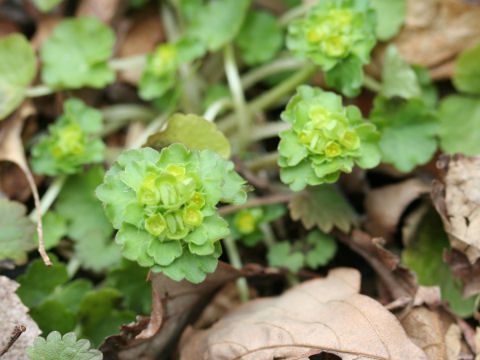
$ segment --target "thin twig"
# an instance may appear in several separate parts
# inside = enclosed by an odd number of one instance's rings
[[[222,207],[217,211],[221,216],[233,213],[245,208],[261,206],[273,204],[289,202],[295,196],[294,192],[289,194],[277,194],[269,196],[263,197],[254,198],[249,200],[243,204],[239,205],[230,205]]]
[[[26,331],[26,327],[22,325],[16,325],[13,330],[10,338],[8,342],[0,352],[0,357],[4,355],[13,345],[15,343],[22,333]]]

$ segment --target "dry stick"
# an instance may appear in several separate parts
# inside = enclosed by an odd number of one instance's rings
[[[239,205],[230,205],[222,207],[218,210],[219,215],[223,216],[229,214],[234,213],[242,209],[252,207],[289,202],[295,196],[294,192],[289,194],[277,194],[269,196],[264,197],[254,198],[249,200],[243,204]]]
[[[16,325],[13,330],[10,338],[8,342],[2,350],[0,350],[0,357],[4,355],[13,345],[15,343],[22,333],[26,331],[26,327],[22,325]]]

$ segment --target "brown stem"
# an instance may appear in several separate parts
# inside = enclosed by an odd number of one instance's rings
[[[269,196],[263,197],[253,198],[249,200],[243,204],[239,205],[230,205],[222,207],[218,210],[219,215],[223,216],[224,215],[230,214],[246,208],[273,204],[289,202],[295,196],[294,192],[289,194],[277,194]]]
[[[13,330],[10,338],[8,342],[0,352],[0,357],[4,355],[13,345],[15,343],[22,333],[26,331],[26,327],[22,325],[16,325]]]

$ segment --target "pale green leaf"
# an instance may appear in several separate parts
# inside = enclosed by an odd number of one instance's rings
[[[460,153],[467,155],[476,155],[480,154],[480,99],[457,95],[453,95],[443,99],[439,108],[439,118],[440,122],[439,129],[440,143],[443,151],[451,154]]]
[[[214,123],[210,122],[199,116],[191,114],[186,115],[182,114],[175,114],[170,119],[166,129],[150,136],[147,141],[146,146],[152,147],[159,150],[162,148],[174,143],[182,143],[191,150],[201,150],[210,149],[215,151],[226,159],[230,156],[230,145],[226,137],[219,131]]]
[[[292,251],[290,243],[286,241],[275,244],[268,249],[267,258],[269,266],[276,267],[284,267],[288,268],[291,272],[295,273],[303,267],[304,261],[304,254],[298,251]]]
[[[46,339],[42,337],[37,337],[34,341],[33,347],[27,348],[26,353],[30,360],[94,360],[102,360],[103,356],[101,352],[95,349],[90,349],[90,342],[83,339],[77,341],[76,335],[73,333],[64,334],[63,338],[57,330],[49,334]]]
[[[27,252],[37,247],[34,240],[35,226],[26,215],[26,207],[21,203],[2,198],[0,198],[0,260],[10,259],[15,261],[18,265],[24,264],[27,260]]]
[[[20,34],[13,34],[0,39],[0,120],[6,117],[15,110],[17,106],[21,103],[25,95],[25,89],[28,84],[33,81],[36,71],[36,60],[34,50],[26,38]]]
[[[405,62],[395,45],[389,45],[385,52],[385,57],[382,72],[382,81],[383,79],[381,93],[387,97],[399,96],[407,99],[413,97],[421,98],[422,92],[415,72],[409,64]]]
[[[398,33],[399,29],[405,23],[406,9],[406,0],[370,0],[370,6],[377,12],[377,23],[376,30],[377,38],[383,41],[388,40]]]
[[[480,94],[480,43],[475,46],[466,50],[456,59],[454,75],[452,79],[457,90],[468,93],[476,94]]]

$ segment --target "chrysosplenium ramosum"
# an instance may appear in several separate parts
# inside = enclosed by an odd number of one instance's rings
[[[191,151],[181,144],[173,144],[159,152],[150,148],[125,151],[106,174],[104,183],[97,188],[97,196],[104,204],[106,213],[115,228],[119,230],[116,236],[116,242],[123,246],[122,253],[128,259],[136,261],[142,266],[149,267],[155,272],[162,272],[173,279],[178,281],[184,278],[196,283],[203,281],[207,273],[214,272],[221,252],[220,240],[229,234],[228,223],[217,214],[216,206],[220,201],[240,204],[246,200],[246,194],[243,189],[244,181],[234,170],[233,163],[224,159],[212,150]]]
[[[319,4],[311,9],[305,18],[292,22],[288,29],[287,46],[293,54],[301,58],[308,58],[325,70],[327,85],[336,87],[348,96],[356,95],[362,83],[363,75],[362,66],[370,61],[370,52],[376,43],[375,32],[375,12],[368,8],[368,0],[321,0]]]
[[[326,92],[319,88],[313,88],[309,86],[300,86],[297,90],[297,94],[291,99],[281,117],[285,121],[292,124],[292,128],[279,134],[281,139],[278,150],[280,154],[278,163],[281,168],[280,176],[283,182],[289,184],[292,189],[296,191],[302,190],[307,184],[312,185],[335,182],[342,171],[347,173],[351,172],[355,162],[362,168],[373,168],[380,162],[380,152],[378,147],[379,133],[375,130],[375,126],[363,119],[359,109],[354,106],[343,107],[341,97],[331,92]]]
[[[103,153],[105,146],[101,139],[93,135],[102,129],[102,117],[101,112],[93,108],[86,106],[80,99],[72,98],[65,101],[63,107],[64,112],[55,123],[49,126],[49,135],[42,136],[39,141],[32,149],[31,165],[37,174],[57,175],[58,174],[71,174],[80,172],[84,164],[98,163],[102,161],[104,157]]]

